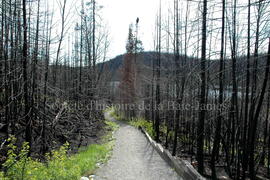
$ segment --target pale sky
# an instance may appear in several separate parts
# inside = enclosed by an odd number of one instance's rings
[[[158,4],[158,0],[98,0],[99,4],[103,5],[104,7],[102,11],[104,20],[108,25],[109,30],[111,39],[112,40],[110,44],[108,55],[111,59],[112,58],[117,55],[125,53],[125,46],[128,34],[129,23],[135,24],[136,19],[138,16],[140,20],[139,25],[139,38],[142,40],[145,50],[153,50],[153,37],[155,18],[156,13]]]
[[[127,39],[129,26],[131,23],[135,24],[136,18],[139,17],[139,39],[142,41],[145,51],[154,51],[154,42],[155,22],[160,0],[96,0],[97,6],[104,6],[98,13],[103,20],[102,25],[106,27],[109,34],[110,45],[108,49],[106,61],[118,55],[125,53],[125,47]],[[212,43],[210,48],[212,52],[211,56],[216,56],[215,51],[219,51],[219,36],[221,24],[220,20],[221,16],[221,1],[212,1],[208,3],[208,15],[210,19],[217,19],[214,21],[208,21],[208,31],[212,31],[212,33],[208,33],[208,35],[212,34],[213,42],[208,36],[208,47],[212,41]],[[189,6],[188,39],[189,39],[187,51],[188,55],[195,55],[195,54],[200,46],[198,38],[198,19],[201,19],[201,11],[198,9],[199,1],[189,1]],[[77,18],[80,18],[81,0],[68,0],[67,21],[67,27],[70,27],[65,36],[64,39],[62,54],[67,50],[67,41],[69,34],[73,34],[73,41],[74,39],[74,28],[76,23],[81,21]],[[244,0],[238,0],[238,5],[242,5],[238,10],[238,20],[240,21],[238,27],[238,37],[244,39],[239,42],[239,52],[244,54],[246,50],[246,45],[247,13],[246,2],[243,4]],[[55,33],[53,34],[60,34],[60,22],[59,1],[61,2],[64,0],[48,0],[51,11],[54,8],[54,16],[56,26],[54,27]],[[269,19],[270,13],[267,7],[265,14],[262,18],[262,31],[264,36],[259,36],[264,39],[269,36],[270,33],[269,29],[270,25]],[[162,4],[162,28],[166,27],[164,23],[167,19],[168,9],[172,9],[173,0],[161,0]],[[183,1],[180,1],[180,8],[181,26],[185,27],[184,20],[185,14],[187,10],[186,6],[187,0]],[[255,26],[256,8],[252,7],[252,30],[256,30]],[[230,23],[231,19],[232,10],[230,7],[232,2],[228,2],[227,7],[227,14],[229,18],[228,23]],[[166,33],[163,29],[162,34],[163,49],[166,44]],[[170,31],[173,32],[173,19],[171,15],[170,20]],[[181,35],[180,40],[183,40],[183,28],[179,31]],[[259,49],[263,52],[265,48],[263,43]],[[184,45],[183,41],[180,44],[182,52]],[[86,3],[92,0],[84,0],[85,4]],[[254,43],[254,38],[250,40]],[[229,46],[229,40],[227,37],[228,43]],[[214,7],[215,12],[212,11]]]
[[[154,46],[154,35],[155,21],[159,3],[159,0],[96,0],[97,6],[104,6],[98,13],[102,19],[102,25],[108,28],[110,44],[107,55],[107,60],[111,59],[118,55],[125,53],[125,47],[128,35],[128,30],[131,23],[135,24],[137,16],[140,20],[139,23],[139,27],[138,38],[142,41],[145,51],[152,51]],[[65,43],[63,43],[63,52],[67,50],[67,42],[69,34],[74,33],[74,28],[76,23],[81,21],[79,18],[81,6],[81,0],[67,0],[67,9],[66,13],[67,25],[65,29],[66,33],[64,39]],[[61,21],[59,7],[59,2],[63,2],[63,0],[49,0],[50,10],[54,9],[54,22],[56,25],[54,28],[54,34],[60,35],[61,25]],[[163,6],[167,2],[172,0],[163,0]],[[85,3],[92,1],[90,0],[84,0]]]

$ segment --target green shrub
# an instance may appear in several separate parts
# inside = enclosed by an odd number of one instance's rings
[[[17,152],[17,148],[15,145],[16,139],[13,137],[9,138],[8,153],[7,159],[3,165],[3,168],[6,169],[6,172],[0,172],[0,179],[7,180],[23,180],[21,179],[30,180],[74,180],[78,179],[83,175],[90,175],[96,168],[96,164],[99,162],[105,162],[109,158],[111,150],[113,146],[113,141],[108,141],[107,138],[105,143],[100,145],[98,144],[93,144],[87,147],[86,150],[80,150],[79,153],[69,156],[67,152],[69,148],[69,144],[67,143],[60,147],[60,149],[51,151],[51,153],[46,154],[46,163],[43,163],[38,160],[33,159],[27,156],[29,151],[29,147],[28,143],[24,143],[18,154]],[[106,121],[107,126],[112,129],[116,129],[117,127],[116,123]],[[110,132],[106,137],[112,136]]]
[[[117,120],[122,121],[126,121],[128,120],[124,117],[123,113],[119,112],[118,112],[114,109],[113,108],[110,112],[110,115],[116,119]]]
[[[117,128],[118,129],[119,126],[114,122],[110,121],[105,121],[105,125],[106,124],[108,128],[112,129],[114,132]],[[109,133],[109,135],[110,135],[110,134]]]
[[[167,126],[164,124],[162,124],[160,127],[160,131],[165,137],[167,134],[168,129]],[[169,139],[172,139],[174,136],[174,131],[172,130],[170,130],[168,136]]]
[[[142,118],[132,118],[129,122],[130,125],[137,127],[141,127],[145,130],[146,130],[148,134],[152,137],[154,137],[155,133],[154,135],[153,123],[146,120]]]
[[[122,112],[119,112],[114,109],[111,109],[110,115],[116,119],[117,120],[126,122],[131,125],[138,128],[139,127],[141,127],[153,138],[155,134],[153,127],[153,123],[143,118],[130,118],[132,119],[125,118]]]

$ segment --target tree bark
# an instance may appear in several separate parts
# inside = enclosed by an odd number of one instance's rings
[[[206,26],[207,22],[207,0],[203,0],[203,12],[202,31],[202,38],[201,63],[200,65],[201,69],[200,76],[201,82],[200,93],[200,97],[199,108],[200,106],[199,115],[199,119],[197,131],[197,153],[198,169],[199,173],[203,174],[204,172],[204,125],[206,112],[204,107],[206,102],[206,53],[206,42],[207,36],[206,38],[207,28]]]
[[[28,44],[27,39],[28,41],[27,34],[27,19],[26,4],[26,0],[24,0],[22,1],[23,21],[23,48],[22,52],[23,60],[23,75],[24,83],[23,87],[24,91],[24,97],[25,109],[24,113],[25,119],[26,124],[25,137],[26,142],[28,142],[31,149],[32,141],[32,121],[30,115],[31,108],[29,104],[28,87],[28,75],[27,71],[28,57]],[[29,154],[30,156],[30,153]]]
[[[223,92],[224,90],[223,83],[224,78],[223,80],[224,74],[223,76],[224,66],[223,68],[224,62],[224,45],[225,25],[225,16],[226,4],[226,0],[222,0],[222,21],[221,40],[221,49],[220,54],[219,73],[219,97],[218,102],[219,108],[221,108],[223,103]],[[212,151],[211,162],[212,178],[213,180],[217,179],[216,173],[215,162],[218,157],[220,147],[221,135],[221,129],[223,116],[222,113],[222,109],[218,109],[217,121],[216,126],[214,142]]]
[[[255,146],[255,142],[257,127],[259,116],[263,102],[264,97],[268,81],[269,74],[270,58],[270,39],[269,37],[268,53],[267,57],[267,61],[265,69],[265,76],[263,82],[262,89],[259,97],[258,104],[255,110],[255,112],[252,123],[251,124],[252,130],[250,134],[250,143],[249,141],[250,147],[250,156],[249,160],[250,178],[253,180],[255,179],[256,174],[255,169],[254,150]]]

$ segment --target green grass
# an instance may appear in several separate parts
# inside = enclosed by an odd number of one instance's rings
[[[149,135],[153,138],[155,134],[154,131],[153,127],[153,123],[146,120],[142,118],[132,118],[129,122],[129,124],[133,126],[138,128],[139,127],[143,128]]]
[[[129,118],[125,118],[123,113],[116,111],[116,110],[112,108],[114,107],[110,108],[110,115],[114,117],[115,119],[123,122],[128,123],[128,124],[138,128],[141,127],[153,138],[155,137],[155,132],[153,128],[153,122],[145,119],[141,117],[128,119]],[[167,128],[165,124],[161,124],[160,127],[160,133],[163,133],[161,134],[166,135],[167,131]],[[173,136],[174,131],[170,130],[169,134],[169,138],[172,138]]]
[[[118,126],[115,122],[109,121],[105,121],[105,124],[108,126],[106,127],[113,130],[111,131],[114,131],[118,129],[119,128],[119,124]],[[107,134],[110,135],[112,134]]]
[[[117,120],[122,121],[128,123],[128,124],[138,128],[140,127],[142,128],[153,138],[155,134],[153,127],[153,123],[151,121],[147,121],[146,119],[140,117],[138,118],[133,118],[129,119],[124,117],[123,113],[119,112],[118,112],[114,109],[112,108],[110,112],[110,115],[116,119]]]
[[[88,175],[92,174],[97,167],[96,164],[105,162],[109,159],[114,142],[112,135],[113,130],[116,130],[118,126],[113,122],[109,121],[105,121],[106,125],[107,133],[102,139],[102,144],[93,144],[87,147],[82,149],[77,153],[69,156],[67,153],[69,145],[68,143],[64,144],[60,149],[52,151],[51,153],[46,155],[47,162],[43,163],[38,160],[33,159],[26,156],[28,152],[29,147],[27,143],[25,143],[18,154],[15,153],[17,148],[14,144],[15,144],[16,138],[10,138],[9,150],[8,155],[7,161],[2,166],[7,169],[6,173],[0,172],[0,179],[7,180],[19,180],[23,179],[28,180],[73,180],[80,179],[80,177],[84,175]]]
[[[128,121],[121,112],[118,112],[112,108],[110,112],[110,116],[114,117],[116,120],[121,121]]]

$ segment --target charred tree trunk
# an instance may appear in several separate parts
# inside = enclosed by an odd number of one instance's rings
[[[160,114],[159,109],[160,101],[160,72],[161,64],[160,66],[161,60],[161,3],[160,1],[159,14],[158,22],[158,26],[157,31],[158,29],[157,36],[157,46],[158,54],[156,68],[156,106],[155,123],[155,139],[158,143],[160,139],[160,132],[159,128],[160,124]]]
[[[246,141],[247,142],[248,123],[249,107],[249,95],[250,77],[250,29],[251,13],[250,15],[251,7],[250,0],[248,2],[248,28],[247,47],[247,57],[246,74],[246,78],[245,97],[245,101],[244,120],[244,126],[242,138],[242,147],[243,151],[242,164],[242,179],[244,180],[246,177],[246,172],[248,164],[248,158],[247,145]]]
[[[176,103],[178,103],[180,102],[179,98],[180,100],[179,94],[180,96],[180,85],[178,77],[179,76],[180,68],[180,64],[179,43],[179,8],[178,4],[179,5],[178,1],[176,1],[174,2],[175,10],[175,28],[175,35],[174,39],[175,47],[174,62],[175,60],[175,72],[174,76],[176,85],[176,91],[175,89],[176,95]],[[178,141],[178,135],[179,125],[180,111],[178,108],[176,111],[174,123],[174,133],[173,148],[172,155],[175,156],[176,154],[177,145]]]
[[[250,173],[250,178],[253,180],[254,180],[256,175],[255,168],[254,150],[255,146],[255,142],[257,127],[259,116],[263,102],[264,97],[268,81],[269,74],[270,58],[270,37],[269,39],[268,52],[266,65],[265,70],[265,76],[263,81],[262,90],[261,90],[259,98],[257,107],[256,107],[254,112],[255,112],[252,123],[251,122],[251,127],[253,127],[249,137],[250,141],[249,143],[250,149],[249,167]]]
[[[224,92],[223,84],[223,80],[224,74],[223,76],[224,66],[223,68],[224,62],[224,45],[225,25],[225,17],[226,1],[224,0],[222,2],[222,21],[221,40],[221,48],[220,55],[219,74],[219,95],[218,102],[219,108],[221,108],[223,103],[223,90]],[[221,129],[223,116],[222,113],[222,109],[219,109],[218,112],[216,126],[214,142],[212,152],[211,161],[212,179],[217,179],[216,173],[215,162],[218,158],[220,146],[221,138]]]
[[[200,74],[201,84],[200,91],[200,95],[199,108],[200,106],[199,114],[197,132],[197,153],[198,169],[199,173],[203,174],[204,172],[204,125],[206,112],[204,107],[206,102],[206,52],[207,26],[206,28],[207,20],[207,0],[203,0],[203,12],[202,31],[202,46],[201,55]]]
[[[28,50],[27,25],[27,19],[26,4],[26,0],[23,0],[22,2],[23,20],[23,48],[22,52],[23,60],[23,75],[24,83],[23,87],[24,91],[24,97],[25,109],[24,113],[25,119],[26,124],[25,137],[26,142],[28,142],[31,149],[32,141],[32,121],[30,115],[31,108],[29,104],[28,87],[28,75],[27,71],[28,57]]]

